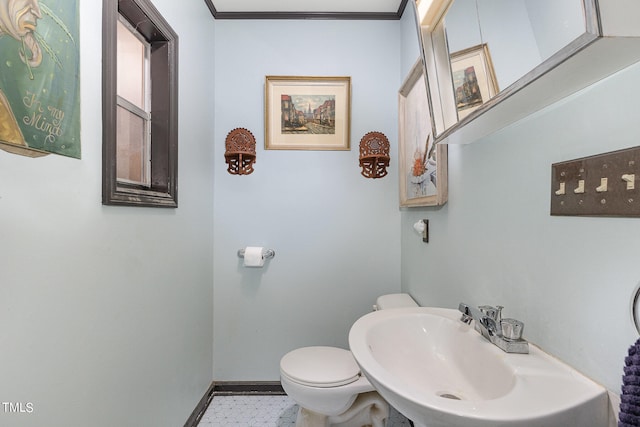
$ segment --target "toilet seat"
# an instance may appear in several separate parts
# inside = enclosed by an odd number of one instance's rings
[[[315,346],[296,349],[288,353],[281,359],[280,366],[281,373],[292,381],[305,386],[323,388],[338,387],[352,383],[360,378],[360,369],[350,351],[334,347]]]

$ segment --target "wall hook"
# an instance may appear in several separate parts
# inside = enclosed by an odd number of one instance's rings
[[[415,223],[413,227],[414,229],[417,233],[422,235],[422,241],[426,243],[430,242],[429,241],[429,220],[427,219],[422,219]]]

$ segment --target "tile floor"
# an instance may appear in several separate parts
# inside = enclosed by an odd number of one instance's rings
[[[231,396],[215,396],[206,411],[197,427],[294,427],[297,415],[298,407],[288,396],[284,395],[257,396],[253,395],[235,395]],[[410,426],[409,420],[392,408],[386,427],[406,427]]]

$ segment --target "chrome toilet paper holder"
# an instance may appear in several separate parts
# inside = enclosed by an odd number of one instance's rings
[[[266,260],[266,259],[270,259],[275,257],[275,251],[272,249],[263,249],[262,254],[262,258]],[[244,248],[237,250],[237,254],[239,258],[244,258],[245,252],[245,248]]]

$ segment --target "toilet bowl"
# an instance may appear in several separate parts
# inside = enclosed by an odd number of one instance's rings
[[[366,378],[362,375],[358,366],[350,351],[334,347],[320,346],[298,348],[284,355],[280,362],[281,383],[284,390],[300,407],[295,427],[360,427],[364,426],[383,427],[389,411],[388,404],[375,390]],[[378,297],[374,309],[418,306],[408,294],[394,294]]]

